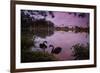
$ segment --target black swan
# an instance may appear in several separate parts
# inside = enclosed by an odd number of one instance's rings
[[[45,51],[45,50],[47,47],[46,43],[47,45],[47,41],[43,41],[45,42],[39,44],[40,48],[43,49],[44,53]]]
[[[48,46],[53,48],[52,49],[51,53],[54,54],[59,54],[61,52],[62,48],[60,47],[56,47],[55,49],[53,45]]]

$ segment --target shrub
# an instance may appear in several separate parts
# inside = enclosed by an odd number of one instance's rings
[[[82,60],[89,59],[89,44],[86,45],[88,46],[84,46],[83,44],[77,44],[73,46],[72,45],[73,51],[73,52],[72,56],[76,57],[73,59],[78,60]]]

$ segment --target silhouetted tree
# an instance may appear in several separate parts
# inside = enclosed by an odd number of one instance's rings
[[[28,29],[26,29],[34,25],[41,27],[41,26],[45,27],[48,26],[54,26],[54,25],[51,21],[47,21],[46,18],[46,17],[50,15],[53,19],[54,17],[54,15],[52,11],[46,11],[32,10],[21,10],[21,30],[24,31],[28,31]]]
[[[85,13],[80,13],[79,12],[78,17],[84,18],[86,15]]]
[[[67,13],[71,15],[72,14],[75,16],[82,18],[86,17],[86,13],[82,13],[74,12],[69,12]]]

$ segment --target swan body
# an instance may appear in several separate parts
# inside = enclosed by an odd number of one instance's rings
[[[39,44],[40,48],[44,50],[45,53],[45,50],[47,47],[46,43],[47,45],[47,41],[43,41],[45,42]]]
[[[62,48],[60,47],[56,47],[55,49],[53,45],[48,46],[51,47],[52,47],[51,53],[54,54],[59,54],[61,52]]]

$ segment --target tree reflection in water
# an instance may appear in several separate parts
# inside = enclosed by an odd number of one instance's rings
[[[38,11],[26,10],[22,10],[21,13],[21,62],[38,62],[51,61],[68,60],[76,60],[74,59],[78,60],[89,59],[89,47],[86,47],[89,46],[89,44],[85,47],[84,45],[80,45],[81,43],[85,43],[89,42],[87,38],[88,38],[89,34],[89,27],[83,28],[84,27],[75,26],[75,28],[71,27],[73,28],[66,27],[68,26],[63,27],[55,26],[55,24],[51,21],[46,19],[48,15],[48,14],[53,18],[55,17],[52,11]],[[51,54],[52,49],[51,49],[48,47],[50,44],[56,47],[63,47],[61,48],[60,49],[59,54],[55,55]],[[79,37],[84,33],[82,32],[87,33],[88,36],[84,38],[84,37],[80,39],[82,40],[75,38],[77,39],[71,40],[76,37],[77,37],[81,38]],[[80,13],[74,13],[75,16],[79,16],[79,17],[83,18],[87,15]],[[40,44],[41,42],[43,46],[43,41],[47,41],[48,42],[45,46],[45,48],[40,46]],[[67,57],[71,52],[69,52],[73,50],[69,48],[74,48],[73,52],[72,52],[72,56]],[[64,32],[63,35],[60,33],[61,31]],[[80,44],[77,44],[75,41],[79,42]],[[57,32],[61,34],[57,35]],[[70,39],[67,39],[68,37],[68,35]],[[71,36],[70,37],[69,35],[73,35]],[[33,15],[33,17],[30,16]],[[70,46],[70,47],[67,46],[71,45]],[[61,58],[65,57],[64,58],[64,59]],[[71,33],[74,32],[73,34]],[[86,41],[83,40],[85,39]],[[65,42],[68,41],[70,42]],[[72,43],[75,42],[74,44]],[[42,51],[44,50],[45,52]],[[73,57],[75,58],[70,58]]]

